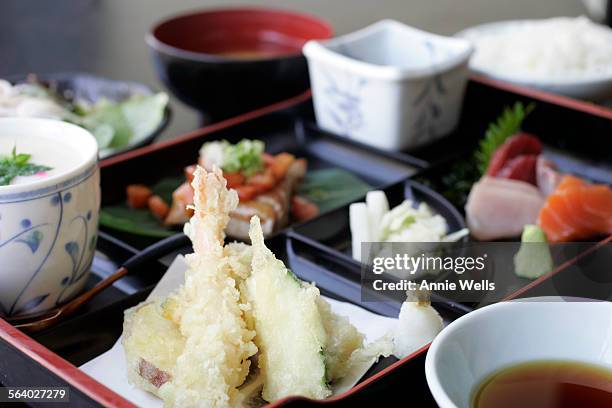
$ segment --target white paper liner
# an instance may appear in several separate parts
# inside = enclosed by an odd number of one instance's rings
[[[80,369],[118,394],[140,407],[145,408],[163,408],[163,402],[152,394],[132,386],[128,382],[127,377],[125,355],[120,337],[115,344],[109,351],[82,365]],[[350,321],[365,337],[368,343],[376,340],[391,330],[396,325],[396,319],[386,317],[375,314],[353,304],[338,301],[328,298],[324,298],[330,303],[332,311],[339,315],[348,317]],[[148,299],[164,298],[182,284],[187,267],[183,256],[177,256],[165,274],[151,293]],[[374,361],[355,368],[340,381],[332,385],[333,395],[339,395],[353,387],[367,371]]]

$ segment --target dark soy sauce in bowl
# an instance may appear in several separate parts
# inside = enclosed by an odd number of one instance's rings
[[[558,408],[593,407],[612,407],[612,369],[585,363],[569,361],[549,361],[543,360],[524,363],[501,369],[489,376],[476,387],[472,399],[471,408]]]

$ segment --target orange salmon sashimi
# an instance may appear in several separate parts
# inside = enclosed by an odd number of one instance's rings
[[[545,232],[550,242],[563,242],[586,239],[590,237],[602,234],[612,234],[612,189],[605,185],[588,183],[583,180],[573,176],[564,176],[557,188],[549,197],[539,213],[538,223]]]

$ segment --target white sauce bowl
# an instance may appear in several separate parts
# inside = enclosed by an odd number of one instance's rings
[[[535,360],[560,360],[581,362],[612,368],[612,302],[580,301],[564,302],[561,298],[551,297],[499,303],[479,309],[460,318],[450,324],[436,337],[428,351],[425,368],[428,385],[438,405],[442,408],[469,408],[475,390],[486,377],[503,368]]]

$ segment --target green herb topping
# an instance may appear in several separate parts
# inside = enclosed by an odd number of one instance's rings
[[[265,146],[263,142],[258,140],[252,140],[244,139],[234,145],[227,144],[224,149],[223,162],[222,169],[230,173],[240,172],[248,177],[261,171],[264,169],[264,165],[262,156]]]
[[[10,156],[0,156],[0,186],[9,185],[16,176],[29,176],[41,172],[51,170],[50,167],[29,163],[31,156],[32,155],[23,153],[17,154],[16,147],[14,147]]]

